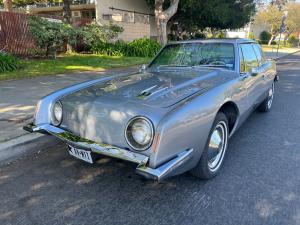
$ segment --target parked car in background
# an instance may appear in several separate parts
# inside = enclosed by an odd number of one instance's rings
[[[244,39],[208,39],[202,40],[171,43],[163,48],[150,64],[138,72],[125,75],[117,75],[90,81],[66,88],[49,95],[39,101],[33,123],[23,128],[31,132],[40,132],[54,135],[68,144],[70,154],[89,163],[93,163],[95,155],[104,155],[129,161],[137,164],[136,172],[146,177],[159,180],[189,171],[196,176],[205,179],[213,178],[220,170],[223,163],[229,139],[254,109],[264,112],[270,111],[273,101],[275,83],[277,79],[275,62],[266,59],[259,45],[252,40]]]

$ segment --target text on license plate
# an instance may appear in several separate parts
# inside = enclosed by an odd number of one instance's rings
[[[69,146],[69,154],[77,158],[90,163],[93,163],[93,158],[92,160],[91,152],[89,151],[84,150],[75,148],[71,146]]]

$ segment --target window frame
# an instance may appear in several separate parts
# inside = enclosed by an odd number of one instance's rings
[[[237,61],[238,57],[238,53],[236,49],[237,49],[236,46],[237,46],[236,43],[228,42],[215,42],[197,41],[198,42],[194,41],[190,42],[191,41],[183,41],[181,42],[172,42],[167,44],[163,47],[160,50],[153,58],[148,65],[147,68],[150,68],[154,63],[157,57],[168,47],[173,45],[173,46],[177,45],[186,44],[196,44],[198,43],[202,44],[217,43],[228,44],[233,46],[234,62],[234,69],[230,70],[232,69],[224,68],[219,68],[221,69],[225,69],[223,70],[238,72],[239,66],[238,68],[237,63],[239,60]]]
[[[253,67],[250,69],[255,68],[261,67],[260,66],[260,65],[256,54],[254,49],[253,44],[257,44],[254,42],[243,42],[238,44],[239,48],[241,48],[241,52],[243,57],[244,64],[244,66],[245,64],[244,69],[246,69],[245,58],[244,53],[242,49],[242,45],[250,45],[254,53],[257,63],[258,66],[257,67]],[[241,73],[241,68],[238,68],[240,69],[240,71],[239,71],[241,75],[246,74],[244,73],[249,73],[249,71],[244,70],[246,71],[242,72]],[[239,64],[240,66],[240,62],[239,60]],[[240,52],[239,53],[240,55]]]

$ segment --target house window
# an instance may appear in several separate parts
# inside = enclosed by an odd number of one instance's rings
[[[103,14],[102,17],[105,20],[113,21],[118,22],[137,23],[149,24],[149,15],[144,15],[132,12],[118,12],[120,13],[107,14]]]
[[[135,14],[134,21],[137,23],[149,24],[149,19],[150,21],[149,16],[150,15],[137,14]]]
[[[83,11],[81,12],[82,18],[95,19],[95,11]]]

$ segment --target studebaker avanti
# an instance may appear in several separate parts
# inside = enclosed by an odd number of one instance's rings
[[[94,155],[103,155],[129,161],[137,164],[136,172],[144,177],[159,180],[188,171],[199,178],[208,179],[214,177],[220,170],[223,163],[229,139],[246,119],[253,110],[257,109],[263,112],[270,111],[273,101],[275,82],[278,78],[276,74],[276,66],[274,62],[266,59],[261,48],[255,41],[246,39],[209,39],[202,40],[178,42],[167,44],[157,55],[150,64],[141,68],[139,72],[111,76],[85,82],[55,92],[45,97],[38,102],[33,123],[26,125],[24,129],[31,132],[39,132],[53,135],[67,143],[71,155],[91,163]]]

